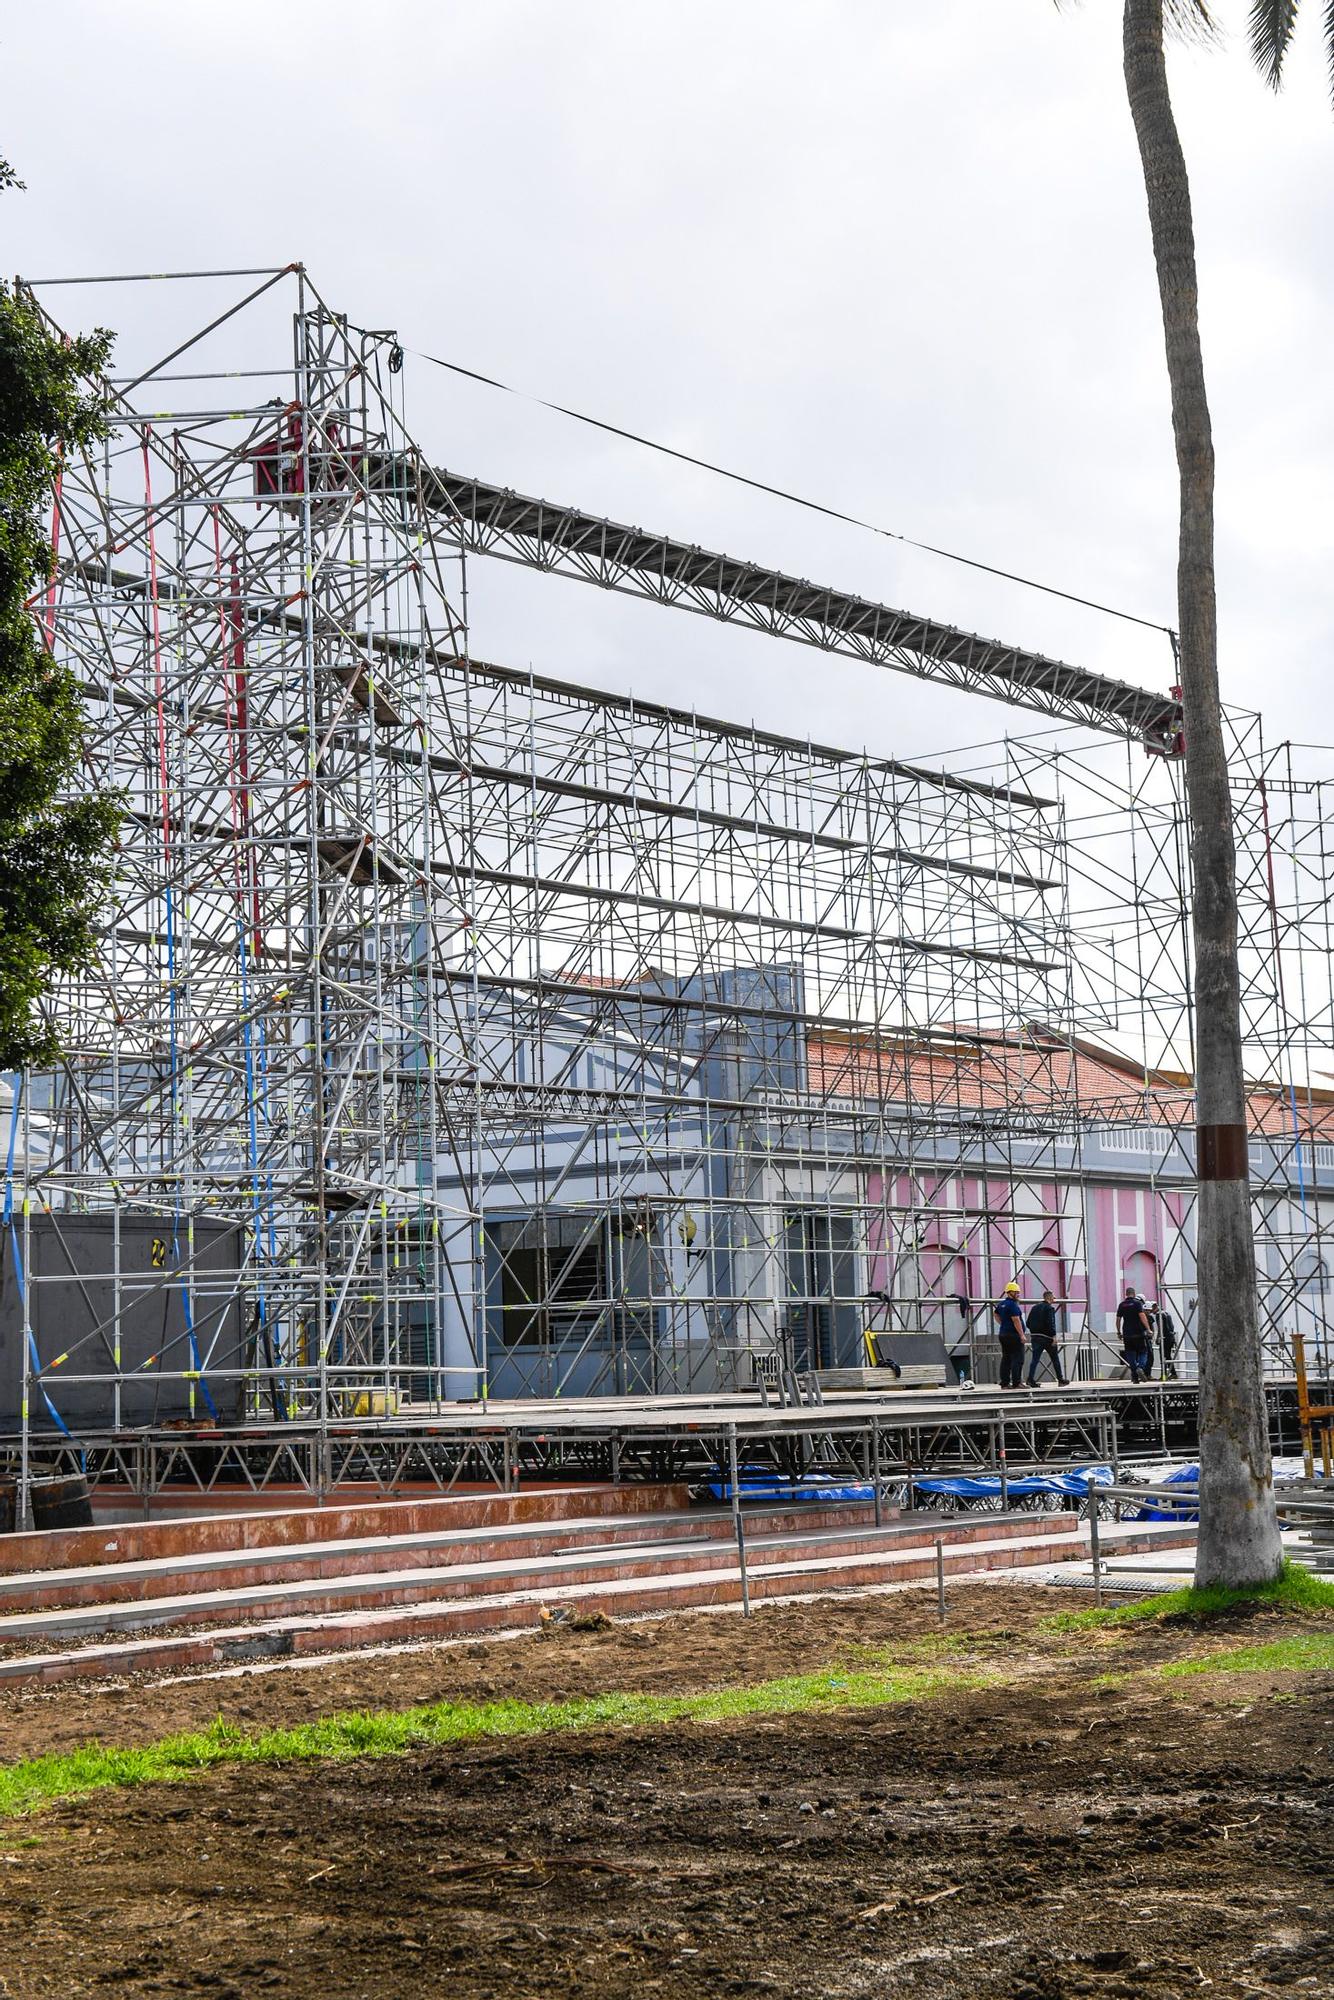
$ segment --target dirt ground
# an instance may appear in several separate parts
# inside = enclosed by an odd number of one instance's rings
[[[1334,1702],[1330,1675],[1159,1677],[1167,1658],[1261,1641],[1298,1628],[1270,1613],[1218,1624],[1061,1635],[1035,1629],[1070,1593],[988,1588],[952,1593],[949,1651],[929,1656],[936,1607],[927,1593],[765,1607],[752,1620],[715,1616],[235,1676],[97,1690],[74,1685],[0,1702],[3,1761],[82,1741],[139,1742],[223,1715],[254,1728],[353,1706],[399,1706],[426,1699],[736,1685],[825,1664],[932,1658],[1019,1675],[1018,1686],[954,1689],[919,1704],[480,1744],[385,1760],[215,1772],[187,1784],[103,1795],[0,1825],[0,1995],[211,1995],[213,2000],[398,2000],[445,1993],[466,2000],[766,1995],[805,2000],[929,2000],[1313,1993],[1334,1995]]]

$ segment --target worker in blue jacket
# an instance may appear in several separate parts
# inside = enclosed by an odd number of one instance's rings
[[[1121,1337],[1123,1358],[1130,1371],[1132,1384],[1152,1379],[1152,1354],[1150,1324],[1144,1301],[1133,1286],[1127,1286],[1116,1313],[1118,1331]]]
[[[1020,1303],[1018,1282],[1011,1281],[1005,1288],[996,1310],[1000,1348],[1000,1385],[1002,1389],[1021,1389],[1025,1343],[1023,1311]]]

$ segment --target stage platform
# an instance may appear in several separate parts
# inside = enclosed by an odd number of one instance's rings
[[[509,1491],[524,1483],[557,1479],[705,1483],[726,1476],[733,1452],[741,1470],[791,1480],[817,1478],[902,1480],[931,1471],[984,1471],[1116,1461],[1116,1428],[1109,1405],[1098,1395],[993,1394],[935,1390],[852,1395],[782,1407],[752,1394],[468,1402],[380,1417],[305,1419],[215,1429],[178,1427],[28,1440],[44,1472],[85,1470],[90,1482],[149,1497],[172,1485],[195,1491],[299,1489],[321,1496],[356,1484],[387,1494],[422,1484],[447,1492],[474,1483]]]
[[[306,1418],[218,1428],[185,1426],[82,1434],[77,1438],[28,1435],[29,1473],[85,1472],[91,1483],[149,1500],[173,1487],[185,1494],[260,1495],[283,1491],[321,1498],[354,1486],[384,1496],[419,1487],[447,1492],[470,1486],[512,1491],[522,1485],[556,1481],[682,1481],[699,1485],[726,1477],[733,1451],[740,1470],[790,1480],[862,1478],[900,1486],[916,1477],[955,1473],[1015,1473],[1191,1455],[1196,1445],[1196,1385],[1187,1381],[1141,1384],[1112,1380],[1005,1392],[995,1388],[869,1388],[783,1406],[750,1394],[460,1402],[386,1416]],[[1296,1385],[1289,1377],[1267,1384],[1274,1444],[1288,1449],[1296,1435]],[[22,1441],[0,1438],[0,1453],[17,1463]]]

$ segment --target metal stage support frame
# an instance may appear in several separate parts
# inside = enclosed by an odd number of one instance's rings
[[[294,266],[236,288],[226,275],[160,282],[165,359],[119,358],[105,447],[66,459],[52,501],[53,584],[32,612],[87,698],[86,782],[117,788],[127,805],[100,962],[49,996],[63,1061],[5,1084],[7,1181],[0,1316],[0,1420],[25,1487],[37,1458],[160,1467],[244,1433],[325,1489],[377,1426],[390,1465],[460,1400],[721,1394],[919,1344],[985,1378],[995,1360],[985,1306],[1011,1275],[1060,1299],[1079,1392],[1100,1399],[1115,1352],[1107,1287],[1141,1270],[1177,1320],[1183,1371],[1194,1353],[1191,1037],[1186,841],[1174,699],[767,569],[439,471],[407,424],[404,353],[393,333],[352,327]],[[577,578],[1037,711],[1047,728],[941,762],[868,756],[484,662],[471,645],[501,563]],[[1285,1374],[1293,1331],[1327,1374],[1334,1095],[1320,1080],[1334,1037],[1328,779],[1264,743],[1257,718],[1231,714],[1252,1106],[1252,1166],[1271,1366]],[[87,294],[31,286],[52,320],[85,314]],[[946,1463],[964,1434],[952,1416],[939,1435]]]
[[[988,1398],[979,1395],[871,1394],[779,1410],[744,1397],[599,1399],[572,1405],[543,1402],[463,1406],[429,1417],[239,1424],[224,1433],[183,1427],[85,1435],[47,1447],[49,1468],[149,1502],[165,1493],[233,1502],[240,1496],[307,1494],[320,1500],[353,1485],[390,1498],[423,1486],[449,1493],[464,1483],[513,1490],[527,1478],[702,1483],[726,1479],[729,1435],[735,1430],[748,1471],[794,1482],[817,1480],[880,1482],[909,1496],[914,1478],[955,1474],[1014,1476],[1102,1463],[1120,1470],[1189,1453],[1194,1444],[1195,1395],[1190,1383],[1103,1383],[1083,1391]],[[1267,1384],[1271,1443],[1277,1454],[1301,1449],[1300,1407],[1295,1380]]]
[[[367,1420],[324,1426],[312,1422],[236,1427],[226,1433],[151,1431],[80,1439],[81,1461],[102,1490],[122,1490],[147,1504],[159,1494],[281,1497],[295,1490],[318,1499],[354,1485],[388,1497],[425,1485],[447,1493],[464,1484],[488,1484],[509,1492],[527,1479],[705,1484],[725,1482],[733,1435],[744,1475],[791,1483],[795,1493],[814,1482],[874,1484],[910,1500],[913,1479],[935,1474],[991,1474],[1002,1482],[1033,1470],[1121,1464],[1114,1410],[1099,1397],[1043,1397],[1018,1405],[1010,1400],[861,1397],[779,1410],[734,1397],[600,1400],[581,1405],[530,1403],[457,1410],[432,1420]],[[73,1468],[75,1451],[65,1445],[56,1461]]]

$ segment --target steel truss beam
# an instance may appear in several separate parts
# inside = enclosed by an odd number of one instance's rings
[[[461,543],[470,553],[495,557],[715,618],[1071,722],[1141,738],[1157,747],[1167,748],[1180,728],[1180,709],[1170,696],[1096,675],[1078,667],[732,557],[437,468],[421,475],[424,502],[448,515]]]
[[[146,1429],[121,1436],[88,1434],[78,1444],[53,1442],[49,1461],[62,1469],[82,1470],[145,1498],[180,1485],[205,1493],[244,1490],[258,1494],[293,1486],[319,1496],[343,1484],[366,1484],[387,1495],[418,1482],[449,1492],[462,1480],[484,1480],[508,1491],[522,1480],[566,1477],[701,1483],[726,1477],[729,1435],[734,1431],[746,1472],[799,1482],[814,1477],[867,1480],[877,1460],[884,1479],[901,1483],[929,1473],[1017,1474],[1038,1466],[1058,1468],[1095,1460],[1118,1463],[1115,1415],[1100,1397],[1043,1400],[1018,1410],[986,1402],[920,1409],[869,1396],[856,1402],[773,1409],[746,1398],[636,1400],[622,1416],[611,1402],[596,1416],[588,1407],[504,1406],[453,1414],[439,1424],[254,1425],[228,1436]]]

